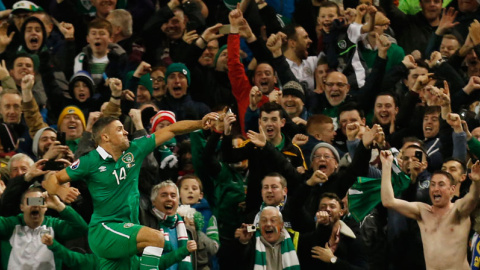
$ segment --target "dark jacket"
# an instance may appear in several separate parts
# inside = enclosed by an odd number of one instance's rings
[[[380,0],[380,5],[385,11],[387,16],[391,22],[391,26],[395,32],[398,43],[404,50],[406,54],[410,54],[412,51],[417,50],[424,52],[428,44],[429,39],[431,35],[436,29],[438,27],[432,27],[427,20],[421,11],[413,15],[407,15],[400,10],[394,5],[392,0]]]
[[[328,181],[322,185],[310,186],[304,183],[298,189],[292,202],[292,209],[296,209],[298,211],[291,211],[292,220],[292,228],[301,233],[312,231],[315,229],[315,225],[314,218],[320,202],[320,195],[326,192],[331,192],[337,194],[341,199],[345,196],[348,190],[356,180],[358,176],[366,176],[368,173],[368,164],[364,164],[369,161],[370,150],[365,148],[362,142],[360,143],[357,148],[356,152],[351,164],[347,168],[342,168],[328,177]],[[313,172],[309,171],[307,180],[311,176]]]
[[[286,178],[289,191],[293,191],[301,183],[302,175],[297,172],[296,168],[301,166],[306,167],[303,155],[299,147],[286,138],[283,149],[279,151],[269,142],[262,148],[257,147],[249,140],[245,141],[241,147],[237,148],[233,148],[231,136],[225,136],[221,146],[224,162],[233,163],[248,159],[249,165],[249,171],[246,202],[246,211],[247,213],[258,209],[262,201],[261,196],[261,181],[266,174],[273,172],[278,172]]]

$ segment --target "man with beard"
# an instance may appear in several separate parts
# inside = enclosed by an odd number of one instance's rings
[[[58,194],[66,202],[73,202],[79,194],[77,189],[68,187],[62,184],[77,180],[85,180],[91,191],[94,208],[89,231],[89,244],[92,250],[100,259],[100,267],[111,269],[128,269],[139,262],[135,254],[143,252],[140,264],[140,269],[157,269],[164,246],[164,237],[161,232],[138,224],[139,199],[138,180],[142,161],[153,150],[175,136],[201,128],[208,128],[211,122],[217,118],[219,114],[211,113],[196,121],[179,121],[152,134],[136,140],[130,143],[122,123],[114,117],[107,117],[101,118],[93,125],[93,133],[95,141],[98,146],[96,150],[90,152],[74,162],[71,166],[61,171],[49,173],[42,184],[49,194]],[[139,111],[130,112],[131,117],[137,119],[141,117]]]
[[[425,263],[427,269],[470,269],[467,260],[466,247],[471,224],[470,215],[475,208],[478,202],[480,194],[480,163],[478,162],[472,167],[472,171],[469,176],[472,181],[472,185],[468,194],[463,198],[458,200],[453,203],[451,201],[455,191],[454,179],[449,173],[441,171],[433,174],[430,185],[429,193],[433,206],[417,201],[410,202],[395,198],[393,189],[391,183],[391,174],[393,155],[388,151],[382,151],[381,153],[382,169],[383,167],[382,175],[381,196],[383,205],[398,212],[408,218],[416,220],[420,229],[424,251]]]
[[[88,230],[86,222],[70,207],[61,202],[57,196],[53,195],[45,196],[39,188],[30,188],[21,197],[21,201],[20,208],[23,214],[9,217],[0,217],[0,238],[2,241],[2,251],[2,265],[3,269],[41,269],[45,268],[52,269],[61,269],[61,261],[55,259],[53,254],[41,241],[41,237],[46,233],[54,235],[56,240],[63,241],[79,237],[86,234]],[[60,218],[53,218],[45,215],[47,208],[53,209],[59,213]]]
[[[295,75],[299,82],[304,82],[307,86],[307,90],[313,91],[315,87],[314,73],[318,59],[318,56],[308,56],[308,50],[312,42],[304,28],[298,25],[293,24],[289,24],[281,30],[287,36],[287,42],[283,44],[284,57],[286,58],[292,72]]]

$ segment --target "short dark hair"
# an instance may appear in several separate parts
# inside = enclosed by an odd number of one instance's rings
[[[362,109],[361,110],[358,104],[354,102],[346,102],[339,106],[338,111],[338,116],[342,115],[340,114],[347,111],[352,111],[354,110],[358,112],[361,118],[365,118],[364,113]]]
[[[283,188],[286,188],[287,186],[287,181],[285,177],[279,173],[275,172],[271,172],[273,173],[269,173],[263,177],[262,181],[261,179],[261,183],[263,186],[263,182],[266,177],[276,177],[280,178],[280,182]]]
[[[405,148],[405,150],[408,149],[415,149],[420,151],[425,155],[428,157],[428,155],[425,149],[424,148],[414,144],[412,145],[411,145]]]
[[[283,111],[283,109],[281,105],[275,102],[268,102],[264,104],[260,107],[260,117],[262,112],[269,113],[276,111],[278,111],[282,119],[283,118],[284,118],[282,113]]]
[[[113,30],[113,28],[111,24],[108,20],[100,18],[96,18],[89,23],[88,26],[87,34],[89,33],[92,28],[97,29],[106,29],[109,33],[110,36],[112,36]]]
[[[330,192],[326,192],[321,194],[319,200],[319,205],[321,201],[321,200],[325,198],[333,199],[339,202],[341,208],[343,209],[344,207],[343,203],[341,199],[337,194]]]
[[[293,23],[292,24],[288,24],[280,31],[282,32],[286,35],[287,41],[289,40],[293,40],[297,41],[297,34],[296,29],[301,26],[297,24]],[[285,51],[288,47],[288,42],[284,42],[282,45],[282,51]]]
[[[29,54],[25,52],[20,52],[15,54],[13,55],[15,56],[11,57],[11,61],[9,61],[8,68],[9,69],[13,69],[14,65],[14,64],[17,59],[22,57],[31,59],[32,62],[34,66],[34,71],[35,69],[35,62],[31,54]]]
[[[382,92],[376,95],[376,97],[375,101],[376,103],[376,99],[380,96],[388,96],[393,97],[391,98],[395,101],[394,102],[395,107],[399,107],[398,101],[398,97],[397,96],[394,92],[389,91],[386,91]]]
[[[403,143],[402,145],[404,145],[406,143],[410,142],[415,143],[419,145],[420,145],[421,148],[424,148],[424,142],[418,138],[413,136],[409,136],[411,137],[406,137],[403,139]]]
[[[436,175],[442,175],[448,178],[451,185],[455,185],[456,184],[454,179],[452,175],[446,171],[440,170],[435,171],[432,175],[431,178],[431,179]]]
[[[337,9],[337,16],[341,16],[340,12],[340,8],[339,8],[338,4],[334,3],[336,2],[329,1],[325,1],[321,3],[319,9],[319,13],[322,8],[328,8],[333,7]],[[319,15],[320,14],[317,14],[317,18]]]
[[[92,128],[92,132],[95,143],[98,144],[101,142],[101,138],[100,133],[103,129],[111,123],[117,120],[118,120],[118,118],[110,116],[106,117],[102,117],[97,120],[94,124]]]
[[[427,106],[425,109],[424,115],[433,114],[440,114],[441,112],[441,107],[439,106]]]
[[[448,157],[450,158],[444,159],[443,164],[447,163],[445,162],[453,161],[457,162],[461,165],[462,173],[466,173],[467,169],[466,163],[463,161],[457,158],[452,157]]]

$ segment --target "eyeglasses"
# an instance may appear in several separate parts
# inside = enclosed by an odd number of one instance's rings
[[[154,83],[155,82],[159,83],[164,82],[165,78],[163,77],[155,77],[157,78],[151,77],[151,79]]]
[[[332,87],[336,85],[337,87],[342,88],[348,85],[345,83],[338,83],[330,82],[326,82],[325,85],[329,87]]]
[[[322,159],[322,158],[326,160],[329,160],[334,158],[333,156],[329,155],[313,155],[313,159]]]

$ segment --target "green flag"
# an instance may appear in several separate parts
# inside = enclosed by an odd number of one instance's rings
[[[349,190],[348,195],[348,203],[349,211],[357,222],[361,222],[365,217],[369,213],[375,208],[377,204],[381,202],[381,178],[358,177],[356,181]],[[396,197],[400,195],[403,191],[407,189],[411,181],[409,176],[402,172],[396,163],[396,160],[392,165],[392,186]]]

